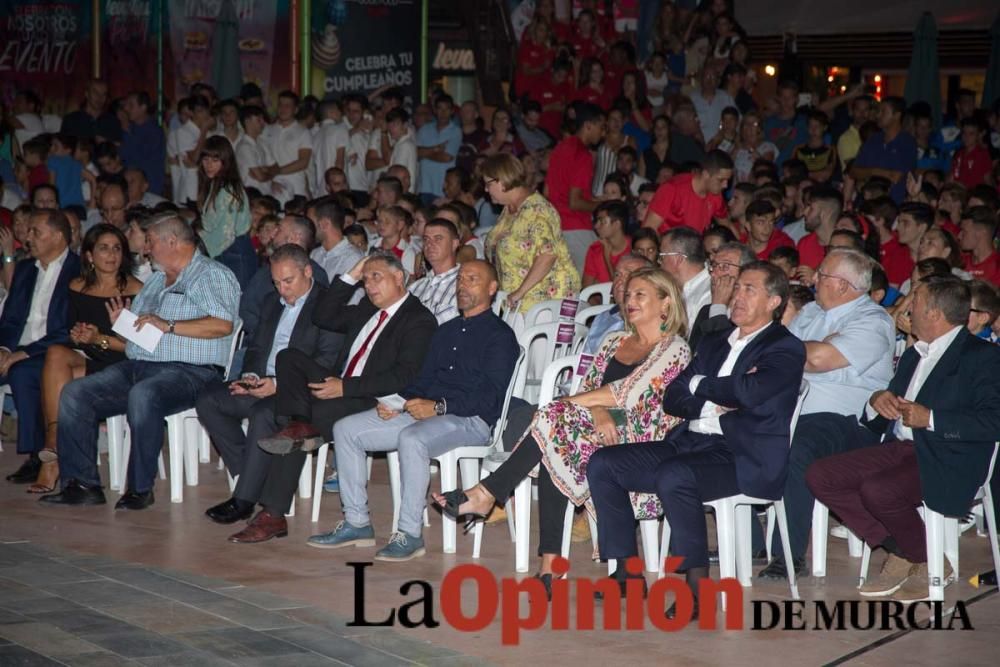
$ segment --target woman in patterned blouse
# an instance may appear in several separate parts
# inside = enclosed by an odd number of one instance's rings
[[[664,388],[687,366],[691,353],[684,339],[687,323],[680,289],[672,278],[658,268],[642,268],[629,278],[623,309],[628,330],[611,333],[605,338],[582,384],[580,393],[541,406],[514,453],[499,469],[472,489],[435,495],[436,502],[450,515],[484,515],[511,494],[518,483],[541,463],[538,471],[541,563],[538,575],[550,591],[552,576],[551,563],[561,550],[563,524],[568,501],[578,506],[586,503],[592,512],[586,470],[591,454],[601,447],[624,443],[657,441],[682,420],[662,412]],[[632,498],[638,520],[660,510],[654,499],[638,493]]]
[[[540,194],[528,188],[524,166],[518,159],[506,152],[488,157],[480,167],[486,192],[494,203],[505,207],[496,224],[491,230],[485,242],[486,256],[497,269],[500,279],[500,290],[507,292],[508,306],[523,314],[535,304],[548,300],[568,298],[574,295],[580,284],[580,277],[562,235],[559,215],[551,204]]]

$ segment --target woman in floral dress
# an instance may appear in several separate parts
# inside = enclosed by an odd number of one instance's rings
[[[560,553],[566,502],[589,505],[590,493],[586,476],[587,463],[594,451],[607,445],[659,441],[681,420],[662,411],[664,389],[687,366],[691,354],[684,337],[687,326],[680,288],[664,271],[654,268],[643,268],[629,278],[623,310],[628,329],[606,336],[583,382],[580,393],[540,407],[529,428],[509,459],[498,470],[470,490],[435,495],[435,501],[453,516],[488,514],[497,501],[504,501],[522,479],[541,463],[538,472],[541,564],[539,574],[548,589],[551,585],[553,559]],[[635,495],[636,518],[656,517],[659,509],[654,496]]]

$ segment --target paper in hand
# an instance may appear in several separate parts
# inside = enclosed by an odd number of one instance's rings
[[[114,324],[112,330],[126,340],[134,343],[148,352],[153,353],[164,333],[152,324],[145,324],[141,330],[136,331],[135,324],[138,316],[128,309],[123,309]]]
[[[402,412],[405,404],[406,400],[398,394],[394,394],[386,396],[378,397],[377,401],[395,412]]]

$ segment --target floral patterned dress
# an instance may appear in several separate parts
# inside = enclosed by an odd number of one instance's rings
[[[663,397],[666,387],[688,364],[691,356],[689,347],[682,337],[677,335],[661,340],[627,377],[609,384],[617,407],[624,411],[624,419],[618,427],[618,443],[642,443],[662,440],[669,430],[681,422],[681,418],[663,412]],[[539,408],[525,437],[530,434],[543,452],[542,460],[556,487],[576,506],[586,503],[589,511],[593,512],[586,475],[588,462],[593,453],[604,445],[598,440],[591,409],[559,399]],[[606,337],[580,387],[581,393],[599,388],[606,369],[628,332],[613,332]],[[637,519],[656,518],[661,512],[656,494],[632,493],[632,501]]]
[[[562,235],[559,215],[552,205],[540,194],[534,193],[527,197],[515,214],[505,208],[486,238],[486,256],[495,266],[499,274],[501,291],[512,292],[518,289],[527,275],[537,256],[541,254],[554,254],[557,260],[546,276],[523,296],[517,311],[524,314],[533,306],[543,301],[573,297],[578,290],[581,280]]]

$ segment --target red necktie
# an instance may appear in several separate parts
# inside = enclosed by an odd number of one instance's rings
[[[381,326],[388,317],[388,313],[383,309],[379,314],[379,319],[376,325],[368,335],[355,355],[351,358],[344,375],[345,378],[353,377],[353,373],[357,365],[364,356],[375,335],[379,330]]]

